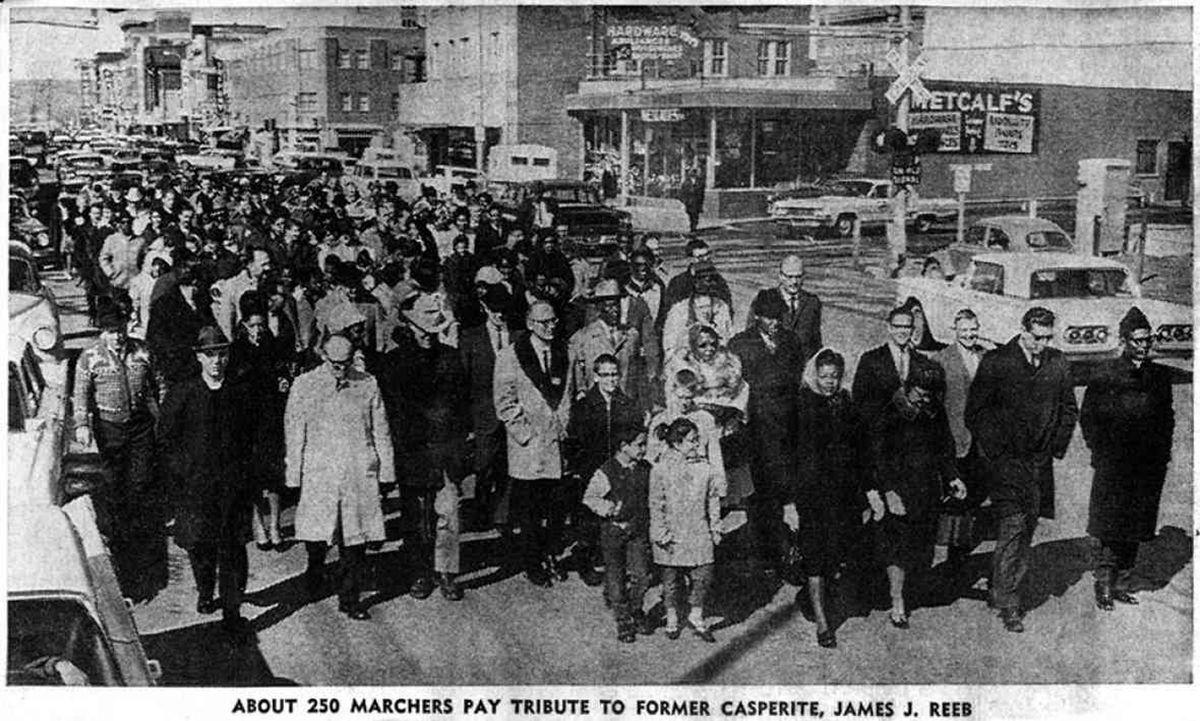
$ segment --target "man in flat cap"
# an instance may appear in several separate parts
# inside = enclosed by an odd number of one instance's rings
[[[1139,543],[1155,538],[1159,504],[1171,455],[1174,426],[1170,370],[1151,361],[1154,335],[1146,316],[1135,305],[1120,322],[1121,356],[1105,362],[1090,379],[1082,404],[1080,422],[1083,437],[1091,451],[1094,476],[1090,500],[1088,533],[1099,541],[1095,567],[1095,601],[1099,609],[1112,612],[1115,602],[1132,605],[1138,603],[1130,583],[1130,573],[1135,565]]]
[[[109,537],[119,578],[128,597],[142,598],[152,591],[147,585],[160,579],[148,578],[149,565],[143,560],[160,555],[154,552],[157,545],[166,550],[163,534],[162,489],[155,486],[153,473],[154,421],[159,406],[161,382],[151,355],[145,343],[127,336],[128,316],[124,306],[108,298],[100,300],[97,315],[100,337],[80,354],[76,366],[73,393],[75,439],[81,446],[89,446],[93,437],[106,471],[107,483],[94,497],[102,527]]]
[[[188,552],[197,588],[197,612],[206,615],[221,609],[223,626],[230,632],[241,636],[247,629],[239,612],[248,577],[248,561],[245,545],[250,539],[249,521],[253,506],[253,488],[247,476],[252,435],[249,422],[257,411],[247,399],[254,397],[226,377],[230,342],[215,324],[201,327],[193,346],[200,373],[172,387],[164,402],[160,430],[169,465],[178,485],[175,494],[175,542]],[[219,602],[213,595],[219,589]]]
[[[399,304],[405,324],[393,332],[397,347],[383,356],[379,377],[395,451],[396,477],[401,489],[402,515],[409,563],[415,577],[409,591],[418,600],[430,596],[436,582],[446,600],[458,601],[464,596],[456,580],[460,567],[460,485],[468,473],[466,437],[471,428],[464,369],[457,350],[439,341],[439,335],[449,322],[437,297],[414,288]]]
[[[395,474],[392,440],[379,388],[374,377],[353,367],[354,346],[344,335],[332,334],[322,343],[323,364],[297,378],[290,391],[285,416],[286,486],[301,489],[295,519],[295,537],[306,544],[309,563],[304,577],[310,594],[317,597],[323,589],[324,562],[329,544],[338,543],[343,575],[338,591],[339,610],[355,620],[369,620],[370,614],[360,602],[361,575],[366,562],[366,543],[386,540],[379,486],[394,484]]]

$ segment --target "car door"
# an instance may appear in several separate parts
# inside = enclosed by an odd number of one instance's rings
[[[863,212],[861,220],[867,223],[882,223],[890,220],[890,201],[889,197],[890,187],[887,183],[877,183],[870,189],[862,202]]]

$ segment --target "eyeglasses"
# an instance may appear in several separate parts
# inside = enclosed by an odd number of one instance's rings
[[[911,330],[914,326],[911,324],[902,324],[892,323],[890,327],[897,329],[907,329]]]
[[[1031,337],[1036,341],[1043,342],[1048,342],[1052,341],[1054,337],[1053,333],[1044,334],[1040,334],[1030,333]]]
[[[609,378],[620,378],[620,372],[616,371],[611,372],[606,372],[596,373],[596,377]]]
[[[1144,345],[1148,346],[1153,344],[1155,340],[1153,336],[1145,336],[1147,337],[1136,338],[1130,337],[1127,341],[1131,344]]]
[[[545,326],[552,326],[558,323],[558,318],[550,318],[548,319],[531,319],[532,323]]]
[[[782,273],[783,278],[790,280],[799,280],[803,279],[804,273],[793,274],[787,273]]]
[[[700,341],[696,343],[696,348],[716,348],[718,345],[716,341]]]

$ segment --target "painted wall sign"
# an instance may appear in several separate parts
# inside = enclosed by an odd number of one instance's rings
[[[1026,86],[956,83],[941,81],[925,81],[929,96],[912,99],[909,117],[909,130],[932,128],[941,134],[941,143],[938,152],[965,154],[1036,154],[1041,102],[1040,90]]]

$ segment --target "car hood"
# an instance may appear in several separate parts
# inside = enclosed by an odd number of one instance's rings
[[[10,292],[8,296],[9,315],[11,320],[17,319],[28,313],[46,301],[39,296],[15,292]]]
[[[35,235],[41,232],[47,232],[48,228],[44,223],[34,218],[27,217],[20,220],[12,221],[11,226],[12,228],[21,232]]]

